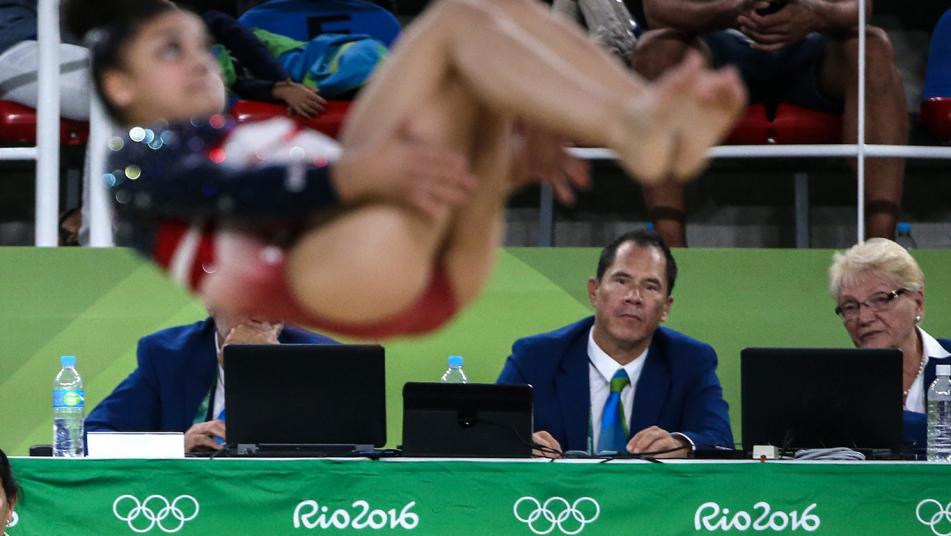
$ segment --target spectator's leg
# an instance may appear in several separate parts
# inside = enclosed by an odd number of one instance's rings
[[[673,30],[655,30],[645,34],[637,41],[632,59],[632,68],[648,80],[656,80],[682,61],[688,50],[696,49],[709,59],[709,48],[700,40]],[[657,185],[643,187],[645,203],[648,215],[656,230],[670,247],[686,247],[685,213],[684,184],[672,181],[667,181]]]
[[[908,121],[904,89],[895,61],[894,50],[886,33],[877,27],[868,27],[866,43],[866,142],[872,144],[906,145],[908,141]],[[871,158],[866,160],[866,236],[893,238],[902,196],[905,159],[891,158]],[[830,41],[821,72],[821,81],[824,91],[844,96],[845,110],[843,124],[845,143],[855,143],[857,139],[858,59],[858,37],[856,33],[844,41]]]
[[[656,231],[670,247],[687,247],[686,232],[685,185],[674,181],[669,181],[658,185],[644,188],[644,198],[648,216],[652,222]]]
[[[0,55],[0,98],[36,108],[38,101],[38,46],[36,41],[24,41],[12,47]],[[59,78],[60,92],[60,114],[65,118],[88,121],[90,96],[89,73],[89,54],[86,48],[64,43],[59,45],[60,74]]]

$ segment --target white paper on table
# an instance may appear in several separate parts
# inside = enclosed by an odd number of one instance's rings
[[[87,450],[89,458],[110,459],[136,458],[141,459],[151,459],[184,458],[184,433],[178,432],[87,432]]]

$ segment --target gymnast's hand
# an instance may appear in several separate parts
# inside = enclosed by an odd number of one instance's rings
[[[288,103],[288,113],[292,112],[305,117],[310,117],[323,112],[326,106],[326,100],[318,94],[316,90],[290,80],[285,80],[274,84],[272,91],[273,97]]]
[[[404,125],[395,135],[367,145],[345,150],[332,168],[332,178],[341,199],[346,203],[363,202],[370,199],[381,199],[404,203],[434,218],[443,217],[450,208],[467,203],[479,180],[471,173],[468,158],[457,151],[422,142],[412,137]]]
[[[568,206],[575,202],[575,190],[586,189],[590,186],[590,167],[586,161],[575,157],[568,153],[566,139],[562,136],[537,125],[521,124],[516,129],[514,149],[514,179],[517,186],[525,182],[544,182],[550,184],[558,200]]]

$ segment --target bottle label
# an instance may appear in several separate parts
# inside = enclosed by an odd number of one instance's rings
[[[60,390],[58,389],[53,391],[53,404],[54,408],[82,408],[84,405],[84,390]]]

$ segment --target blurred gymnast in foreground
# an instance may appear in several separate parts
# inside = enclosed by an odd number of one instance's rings
[[[557,19],[532,0],[443,0],[436,2],[405,31],[388,61],[360,94],[351,111],[340,142],[298,129],[286,118],[236,126],[221,116],[225,94],[201,19],[163,0],[113,1],[69,0],[65,17],[79,35],[86,35],[93,54],[93,81],[109,113],[129,130],[127,139],[113,138],[109,182],[116,209],[118,242],[136,247],[216,306],[233,313],[251,312],[350,336],[375,339],[425,333],[438,328],[478,295],[489,276],[500,241],[506,200],[514,189],[532,180],[548,180],[563,201],[571,201],[573,189],[588,185],[587,166],[564,153],[565,140],[611,148],[630,175],[648,184],[669,176],[686,181],[704,166],[706,150],[725,133],[745,104],[745,94],[734,70],[708,71],[696,55],[656,83],[647,83],[628,72],[572,26]]]

